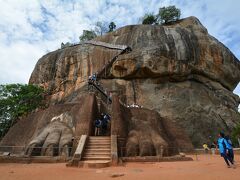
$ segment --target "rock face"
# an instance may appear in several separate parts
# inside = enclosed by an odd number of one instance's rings
[[[240,116],[237,110],[239,103],[239,97],[232,92],[239,82],[240,78],[240,64],[237,58],[231,53],[229,49],[209,34],[196,17],[190,17],[169,25],[135,25],[127,26],[101,37],[97,37],[95,41],[128,46],[132,48],[131,52],[120,54],[122,50],[89,44],[81,44],[52,52],[42,57],[38,62],[31,76],[29,83],[42,85],[49,93],[49,101],[50,107],[67,106],[68,108],[58,111],[51,116],[47,116],[39,131],[31,129],[34,123],[27,125],[28,120],[24,119],[13,127],[0,144],[9,144],[8,140],[12,138],[11,144],[17,144],[13,137],[14,132],[18,132],[19,125],[24,122],[32,132],[30,136],[25,133],[23,145],[45,147],[51,144],[63,147],[70,144],[70,139],[84,134],[91,134],[91,123],[101,112],[111,112],[113,124],[111,132],[125,138],[126,154],[130,156],[134,155],[159,155],[166,154],[173,149],[193,148],[191,144],[198,148],[202,143],[213,141],[220,130],[230,133],[234,126],[240,122]],[[87,89],[87,79],[91,73],[103,71],[100,82],[106,91],[115,93],[111,110],[109,111],[107,105],[100,96],[97,92],[91,101],[86,100],[89,93]],[[82,115],[76,116],[79,112],[74,107],[68,107],[70,102],[78,104]],[[65,113],[66,120],[54,120],[51,119]],[[143,108],[130,108],[126,106],[134,103],[143,106]],[[31,115],[33,121],[41,122],[35,118],[42,111]],[[91,111],[83,113],[83,107],[90,107]],[[95,96],[97,96],[101,105],[97,108]],[[115,61],[109,67],[105,66],[115,57]],[[49,154],[48,150],[42,150],[41,154]],[[62,136],[59,136],[59,132],[68,132]],[[50,133],[54,138],[45,137]],[[91,118],[88,113],[92,114]]]

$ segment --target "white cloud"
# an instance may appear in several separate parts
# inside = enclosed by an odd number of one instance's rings
[[[0,82],[5,84],[6,83],[28,83],[28,80],[30,76],[31,72],[35,65],[36,61],[33,61],[33,59],[37,60],[40,57],[45,53],[40,47],[36,45],[32,45],[28,43],[22,42],[17,42],[8,46],[0,45],[1,63],[0,70],[1,74],[0,78]]]
[[[181,9],[182,13],[182,17],[193,16],[198,17],[205,27],[206,26],[210,34],[214,36],[229,47],[239,59],[240,57],[239,45],[240,37],[240,22],[238,19],[240,16],[240,12],[238,9],[240,6],[240,1],[232,0],[200,0],[196,1],[188,0],[132,0],[61,0],[0,0],[0,15],[1,19],[0,24],[0,61],[1,65],[0,70],[0,83],[12,83],[14,82],[27,83],[34,66],[38,59],[48,51],[52,51],[60,47],[61,42],[78,42],[78,38],[83,29],[89,29],[97,21],[114,21],[118,27],[130,24],[136,24],[139,18],[147,12],[158,12],[159,7],[171,5],[175,5]]]

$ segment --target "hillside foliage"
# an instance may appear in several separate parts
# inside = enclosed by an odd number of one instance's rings
[[[8,132],[9,128],[15,124],[19,118],[25,115],[39,107],[43,107],[45,106],[43,101],[44,99],[44,91],[43,89],[39,87],[34,85],[18,84],[9,84],[7,85],[0,85],[0,138],[1,138]]]

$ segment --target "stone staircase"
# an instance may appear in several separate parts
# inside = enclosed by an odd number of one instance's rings
[[[89,136],[86,146],[85,145],[83,156],[80,162],[79,161],[79,166],[86,167],[98,168],[110,166],[111,164],[111,140],[110,136]]]

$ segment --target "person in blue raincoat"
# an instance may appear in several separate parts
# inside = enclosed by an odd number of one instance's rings
[[[221,156],[222,157],[223,157],[227,165],[227,167],[231,167],[230,164],[230,162],[233,166],[234,164],[231,158],[228,156],[227,151],[227,144],[224,133],[222,132],[219,133],[218,144],[219,152]]]

